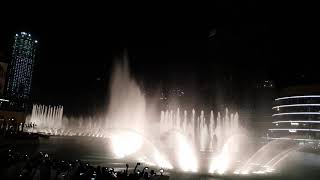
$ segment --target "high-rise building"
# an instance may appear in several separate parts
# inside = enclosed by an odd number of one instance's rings
[[[273,118],[273,127],[269,129],[270,133],[270,138],[275,139],[282,138],[284,137],[303,141],[320,140],[320,94],[319,96],[320,89],[320,85],[302,85],[300,86],[295,86],[289,87],[283,90],[280,97],[275,99],[273,108],[274,112],[272,116]]]
[[[7,63],[5,62],[5,58],[4,53],[3,55],[1,51],[0,54],[0,98],[2,98],[4,94],[6,85],[6,81],[7,69]]]
[[[22,100],[22,101],[30,99],[32,79],[33,67],[35,59],[36,52],[37,46],[38,41],[33,38],[30,33],[23,32],[15,34],[12,55],[12,59],[10,65],[9,76],[7,90],[7,96],[12,99],[18,100]]]

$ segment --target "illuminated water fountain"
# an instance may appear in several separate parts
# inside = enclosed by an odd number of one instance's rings
[[[71,118],[63,117],[63,107],[48,107],[41,105],[34,105],[31,116],[27,119],[27,123],[34,123],[38,125],[36,127],[27,129],[27,131],[39,132],[52,135],[69,136],[86,136],[108,138],[111,143],[112,149],[116,158],[123,158],[135,154],[139,154],[134,158],[169,169],[173,167],[166,159],[162,152],[153,144],[159,140],[147,138],[148,137],[147,130],[151,127],[146,127],[148,124],[146,120],[146,102],[145,98],[136,82],[131,78],[129,70],[128,62],[125,57],[119,61],[123,63],[116,64],[111,80],[111,84],[110,99],[106,116],[102,118]]]
[[[160,121],[160,131],[162,135],[168,131],[176,130],[180,132],[190,139],[191,143],[198,146],[198,150],[203,151],[213,151],[217,149],[221,149],[227,139],[233,135],[234,135],[240,132],[238,113],[233,114],[228,112],[227,108],[224,117],[219,112],[216,119],[214,119],[213,111],[210,112],[210,116],[207,121],[206,117],[205,119],[204,111],[201,111],[200,116],[196,116],[195,110],[192,110],[192,113],[188,115],[187,111],[185,110],[181,119],[181,114],[178,108],[177,111],[162,111]]]
[[[219,160],[219,169],[211,168],[210,172],[214,173],[218,169],[222,172],[220,168],[222,165],[227,166],[225,160],[231,155],[229,151],[237,151],[238,145],[236,141],[233,141],[232,144],[227,142],[231,142],[230,138],[239,133],[240,133],[240,130],[238,114],[229,113],[227,108],[223,117],[219,112],[215,120],[213,110],[206,120],[204,111],[200,112],[198,116],[194,109],[189,115],[187,111],[180,112],[178,108],[177,111],[162,111],[160,121],[160,134],[167,134],[171,132],[174,132],[179,135],[177,139],[173,137],[169,138],[172,142],[169,143],[172,149],[173,148],[185,147],[178,151],[178,156],[180,155],[185,157],[189,157],[190,162],[186,163],[186,158],[181,157],[177,159],[185,159],[182,161],[178,161],[182,170],[189,171],[194,171],[194,169],[198,169],[198,165],[200,160],[199,157],[198,152],[210,153],[214,152],[214,156],[221,157],[223,156],[223,161],[213,157],[215,163]],[[187,168],[185,164],[192,164],[194,167]],[[191,150],[188,153],[185,149]],[[229,167],[223,167],[226,169]]]
[[[265,173],[271,171],[289,154],[299,149],[293,145],[281,145],[279,150],[269,154],[280,144],[276,141],[264,146],[239,166],[235,165],[238,160],[239,153],[239,143],[243,133],[240,125],[238,113],[230,113],[227,108],[223,113],[211,111],[209,112],[191,110],[191,111],[177,109],[161,111],[158,122],[151,121],[146,115],[147,109],[146,99],[135,80],[131,78],[128,63],[124,56],[124,63],[120,63],[115,66],[111,81],[110,99],[106,115],[105,117],[68,118],[63,116],[63,107],[46,106],[40,105],[34,105],[31,115],[26,122],[38,124],[35,128],[27,129],[29,131],[46,133],[47,134],[65,136],[87,136],[105,138],[110,142],[115,158],[131,158],[152,165],[160,166],[165,168],[193,172],[206,172],[220,174],[233,173],[238,174]],[[258,169],[252,167],[252,164],[260,164]],[[206,167],[202,167],[204,159],[207,161]]]
[[[39,130],[43,131],[47,133],[57,134],[61,133],[60,131],[64,129],[66,126],[63,121],[63,107],[61,106],[53,106],[37,105],[33,105],[33,107],[31,117],[27,117],[26,123],[32,123],[36,124],[36,127],[31,127],[33,128],[28,131]]]
[[[293,153],[298,151],[301,149],[309,146],[309,144],[299,144],[293,140],[289,139],[279,139],[271,141],[260,148],[233,173],[238,174],[246,175],[251,174],[262,174],[275,173],[275,172],[280,164]]]
[[[32,113],[28,121],[38,125],[32,131],[54,135],[67,136],[87,136],[109,138],[116,158],[122,158],[130,156],[133,154],[138,154],[137,158],[163,167],[172,168],[172,163],[167,160],[172,152],[163,153],[163,149],[174,148],[174,157],[170,157],[170,161],[176,161],[175,166],[184,171],[190,171],[195,172],[199,170],[199,151],[204,152],[224,152],[227,147],[224,145],[230,137],[238,132],[239,128],[239,121],[238,114],[229,113],[227,109],[224,115],[217,113],[216,119],[212,110],[207,118],[204,111],[200,111],[198,115],[194,109],[189,113],[184,110],[182,114],[178,108],[176,111],[169,110],[161,112],[160,121],[157,132],[149,132],[153,125],[146,115],[146,102],[145,98],[136,82],[131,78],[128,63],[126,60],[121,63],[117,64],[112,75],[110,97],[106,118],[71,118],[63,117],[63,107],[48,107],[41,105],[34,105]],[[171,144],[160,140],[162,136],[171,136]]]

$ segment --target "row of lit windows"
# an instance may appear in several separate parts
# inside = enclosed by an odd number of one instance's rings
[[[10,74],[8,88],[8,92],[12,92],[10,93],[19,97],[28,97],[29,94],[31,90],[32,65],[35,55],[35,43],[37,43],[37,41],[32,39],[31,34],[29,34],[25,32],[20,32],[22,33],[16,34],[14,47],[13,48],[12,70],[13,70]]]
[[[276,101],[275,102],[276,107],[277,105],[281,105],[296,104],[303,104],[316,103],[320,103],[320,98],[295,98],[291,99],[283,99]]]
[[[14,52],[14,56],[21,55],[29,54],[33,54],[32,47],[27,47],[23,46],[25,47],[17,48]]]
[[[22,35],[20,37],[17,33],[15,36],[15,39],[28,39],[32,40],[31,35],[32,34],[28,34],[24,32],[19,33]],[[38,43],[38,41],[36,40],[33,42]]]
[[[280,113],[295,112],[320,112],[320,103],[318,107],[318,105],[316,106],[297,106],[285,107],[275,108],[274,112],[276,113]]]
[[[31,73],[31,72],[27,70],[31,70],[30,65],[27,65],[23,66],[19,63],[16,63],[16,68],[17,66],[15,73],[14,71],[13,88],[12,86],[11,92],[15,92],[13,93],[16,94],[15,91],[16,93],[19,89],[18,84],[23,85],[24,85],[24,93],[26,93],[30,92],[30,83],[31,83],[29,78],[25,78],[29,75],[30,77]],[[19,57],[18,62],[20,62],[23,60],[20,58]],[[26,66],[28,68],[22,68]]]
[[[26,44],[33,44],[33,43],[32,39],[16,39],[15,41],[15,45]]]
[[[274,136],[274,138],[283,137],[287,137],[289,136],[293,138],[296,136],[297,139],[309,139],[318,138],[316,139],[320,138],[320,132],[312,132],[298,131],[294,132],[284,131],[271,131],[271,134],[270,132],[269,137],[273,138]]]
[[[320,129],[320,123],[309,123],[306,121],[298,122],[300,121],[293,121],[289,122],[284,122],[278,123],[274,123],[276,129],[277,128],[292,128],[301,129],[305,128],[314,129]],[[313,122],[312,120],[311,122]]]
[[[320,120],[320,115],[314,114],[290,114],[290,115],[274,116],[274,121],[289,120]]]

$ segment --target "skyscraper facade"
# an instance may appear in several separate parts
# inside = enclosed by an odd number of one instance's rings
[[[320,138],[320,85],[314,84],[309,85],[303,85],[287,87],[280,92],[280,97],[275,99],[273,108],[272,108],[274,112],[272,116],[273,120],[273,127],[269,129],[270,133],[269,138],[275,139],[284,138],[282,137],[294,139],[300,141],[307,141],[309,142],[314,140],[318,141]]]
[[[9,79],[8,78],[7,95],[8,97],[17,100],[30,100],[31,90],[32,78],[33,68],[35,60],[36,52],[38,41],[33,38],[30,33],[23,32],[15,34],[12,55],[12,59],[10,64]]]

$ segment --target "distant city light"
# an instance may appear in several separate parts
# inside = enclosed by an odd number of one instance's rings
[[[294,138],[284,138],[286,137],[275,138],[269,137],[269,139],[276,140],[288,140],[303,141],[315,141],[311,139]]]
[[[5,99],[0,99],[0,101],[7,102],[9,102],[9,100]]]
[[[283,97],[275,99],[275,101],[286,99],[302,98],[320,98],[320,95],[306,95],[304,96],[293,96]]]
[[[38,43],[37,39],[36,41],[35,39],[35,43]]]
[[[276,124],[281,123],[296,123],[294,122],[299,123],[320,123],[320,121],[310,121],[299,120],[295,121],[278,121],[272,122]]]
[[[289,129],[268,129],[271,131],[287,131],[291,132],[302,131],[307,131],[320,132],[320,129],[291,129],[287,128]]]
[[[290,115],[320,115],[320,112],[292,112],[288,113],[280,113],[274,114],[271,116],[275,116]]]
[[[281,105],[272,107],[272,109],[276,109],[277,108],[278,109],[284,107],[297,107],[312,106],[320,106],[320,104],[292,104],[288,105]]]

